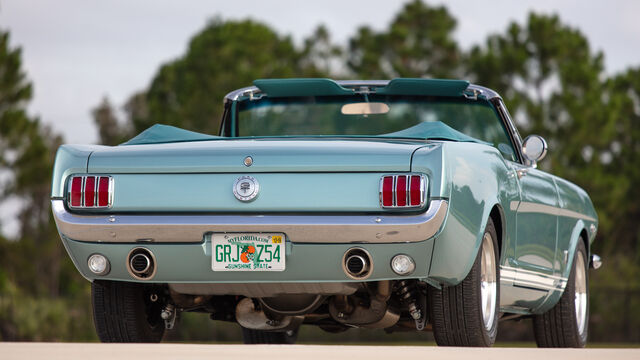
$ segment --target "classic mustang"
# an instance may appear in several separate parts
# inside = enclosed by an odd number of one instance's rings
[[[333,333],[356,327],[402,331],[432,331],[438,345],[487,346],[494,344],[499,321],[531,316],[539,347],[582,347],[586,343],[588,322],[588,267],[598,268],[602,261],[589,250],[597,232],[597,215],[587,194],[576,185],[537,169],[535,164],[545,156],[547,144],[535,134],[522,141],[500,96],[495,91],[460,80],[396,79],[389,81],[335,81],[327,79],[264,79],[226,95],[219,136],[203,134],[158,124],[118,147],[64,145],[57,151],[51,198],[53,214],[63,242],[77,269],[92,283],[94,320],[99,339],[106,342],[158,342],[183,311],[209,313],[212,319],[239,323],[246,343],[293,343],[302,324],[314,325]]]

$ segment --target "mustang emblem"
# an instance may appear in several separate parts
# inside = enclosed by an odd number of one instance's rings
[[[234,182],[233,189],[234,196],[239,200],[245,202],[251,201],[258,195],[259,189],[259,185],[258,181],[254,177],[245,175],[240,177]]]
[[[248,182],[242,182],[240,185],[240,189],[242,190],[243,194],[245,194],[250,190],[251,186],[252,185]]]

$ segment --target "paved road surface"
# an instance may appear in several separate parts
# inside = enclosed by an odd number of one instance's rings
[[[381,359],[390,360],[402,359],[413,360],[455,359],[492,360],[498,359],[519,360],[551,360],[555,359],[570,360],[594,360],[598,359],[613,360],[640,359],[640,349],[547,349],[525,348],[448,348],[409,346],[341,346],[311,345],[213,345],[171,344],[114,344],[52,343],[0,343],[0,360],[27,359],[50,360],[105,360],[152,359],[157,360],[220,359],[249,360],[253,359],[264,360],[336,360],[340,359],[359,360]]]

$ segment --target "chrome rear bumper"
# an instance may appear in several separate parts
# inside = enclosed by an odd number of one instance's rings
[[[214,232],[278,232],[285,233],[291,242],[306,243],[377,243],[416,242],[425,240],[434,236],[442,226],[447,212],[448,204],[446,200],[432,200],[426,212],[414,215],[127,215],[77,215],[66,210],[63,200],[55,199],[51,202],[53,213],[59,232],[70,239],[89,242],[107,242],[120,243],[149,242],[194,243],[203,241],[203,234]]]

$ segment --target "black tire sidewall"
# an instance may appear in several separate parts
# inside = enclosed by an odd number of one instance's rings
[[[567,295],[566,301],[570,301],[571,306],[570,306],[573,311],[574,319],[575,335],[577,339],[579,347],[584,347],[587,341],[588,335],[590,305],[589,296],[589,287],[588,262],[586,250],[581,238],[579,241],[574,257],[570,276],[568,280],[567,288],[571,285],[572,291],[563,293]],[[576,274],[578,253],[582,253],[583,257],[583,264],[585,267],[584,271],[585,275],[586,293],[586,312],[584,330],[581,334],[577,325],[577,319],[575,310],[575,295],[576,291],[575,286],[575,278]]]
[[[484,236],[488,233],[492,239],[494,252],[496,279],[496,289],[495,312],[491,328],[488,331],[484,326],[482,303],[480,296],[478,299],[478,313],[480,317],[480,323],[482,327],[485,344],[490,345],[494,343],[497,336],[499,312],[500,308],[500,270],[499,261],[500,261],[498,244],[497,239],[497,233],[493,222],[490,218],[483,234],[482,241],[474,267],[477,267],[478,279],[477,284],[478,290],[478,294],[481,294],[481,259],[483,251],[484,241]]]

